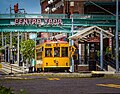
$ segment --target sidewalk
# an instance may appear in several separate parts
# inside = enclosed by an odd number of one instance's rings
[[[33,79],[40,79],[53,78],[90,78],[91,77],[91,73],[84,74],[78,73],[29,73],[27,74],[17,74],[9,75],[5,75],[1,77],[0,78],[1,79],[14,79],[23,80],[21,79],[25,80],[30,79],[28,80]]]
[[[100,76],[102,75],[97,76],[93,76],[92,73],[29,73],[25,74],[20,74],[6,75],[1,75],[0,79],[9,79],[24,80],[39,79],[54,78],[95,78],[93,77],[97,78],[99,77],[110,78],[115,78],[120,79],[120,73],[114,74],[107,74]]]
[[[6,62],[5,64],[5,62],[1,62],[2,66],[1,70],[2,68],[2,71],[6,74],[8,74],[12,72],[14,74],[22,73],[27,72],[27,68],[24,66],[25,67],[21,66],[20,66],[17,64],[16,63],[12,64]]]

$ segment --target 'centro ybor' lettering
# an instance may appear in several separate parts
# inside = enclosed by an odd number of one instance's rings
[[[60,19],[47,19],[41,20],[43,19],[38,19],[32,18],[34,19],[28,18],[30,19],[15,19],[15,25],[31,25],[29,24],[36,25],[62,25],[62,20]]]

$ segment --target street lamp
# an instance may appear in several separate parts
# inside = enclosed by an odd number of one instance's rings
[[[53,2],[53,0],[49,0],[48,2],[48,6],[47,4],[45,11],[49,13],[47,14],[51,14],[52,11],[53,13],[56,9],[53,5],[54,0]]]
[[[15,46],[12,46],[11,51],[12,55],[12,59],[10,61],[11,69],[11,73],[9,73],[10,75],[13,74],[12,71],[12,65],[14,62],[14,53],[16,50]]]
[[[53,4],[54,4],[54,1],[52,0],[48,0],[48,5],[46,7],[45,11],[49,14],[50,14],[55,11],[56,11],[56,9]],[[50,36],[52,36],[52,33],[50,33]]]
[[[14,54],[16,50],[15,46],[12,46],[12,50],[13,60],[13,64],[15,60],[15,54]]]

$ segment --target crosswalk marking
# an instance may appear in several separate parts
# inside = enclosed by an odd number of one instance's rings
[[[61,80],[58,78],[46,78],[49,80]]]
[[[114,88],[120,88],[120,85],[116,84],[96,84],[97,86],[101,86]]]

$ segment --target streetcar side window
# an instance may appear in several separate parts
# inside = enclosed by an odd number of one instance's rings
[[[42,52],[38,53],[37,54],[37,60],[41,60],[42,58]]]
[[[68,47],[62,47],[62,57],[68,57]]]
[[[60,47],[54,47],[54,57],[60,57]]]
[[[41,60],[42,58],[42,52],[39,48],[37,51],[36,49],[36,56],[37,54],[36,58],[37,60]]]
[[[52,57],[52,48],[45,48],[45,57]]]

